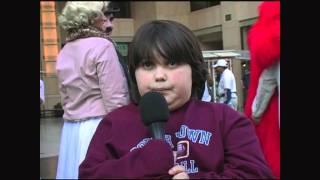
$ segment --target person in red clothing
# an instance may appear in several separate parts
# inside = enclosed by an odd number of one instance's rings
[[[274,2],[263,2],[259,8],[259,18],[258,20],[249,31],[248,39],[248,43],[251,56],[250,65],[250,83],[245,108],[245,114],[255,122],[256,132],[261,144],[265,156],[274,174],[278,178],[280,178],[280,113],[279,109],[280,81],[280,5],[280,1]]]
[[[253,123],[243,114],[234,110],[226,104],[214,103],[201,101],[202,93],[202,88],[205,83],[208,72],[205,65],[201,50],[197,40],[190,29],[177,22],[165,20],[156,20],[145,24],[140,27],[133,38],[129,53],[129,70],[136,93],[135,102],[117,109],[107,115],[98,126],[90,144],[85,159],[79,167],[79,178],[101,179],[110,178],[134,178],[193,179],[197,178],[212,179],[273,179],[272,173],[265,160],[257,137],[255,133]],[[138,103],[141,97],[149,92],[158,92],[165,98],[170,112],[168,120],[164,127],[165,139],[154,139],[148,128],[142,122]]]

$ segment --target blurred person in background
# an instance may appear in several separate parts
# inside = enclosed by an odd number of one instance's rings
[[[226,104],[235,110],[237,110],[238,103],[238,99],[236,91],[236,83],[234,75],[228,68],[228,65],[226,60],[224,59],[219,59],[215,65],[213,65],[213,66],[218,74],[220,74],[220,79],[218,85],[217,91],[217,95],[219,98],[219,102],[222,103]]]
[[[95,131],[98,125],[105,115],[117,108],[129,103],[128,83],[125,75],[126,71],[119,61],[114,45],[109,36],[112,30],[112,26],[113,16],[110,12],[109,2],[99,1],[68,1],[59,17],[59,24],[67,33],[66,43],[59,53],[56,66],[60,93],[62,99],[64,112],[63,116],[64,122],[61,136],[59,156],[56,179],[78,179],[78,169],[86,154],[88,146]]]
[[[40,79],[40,105],[44,104],[45,100],[45,88],[43,80]]]

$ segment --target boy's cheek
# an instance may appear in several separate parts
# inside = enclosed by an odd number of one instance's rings
[[[138,83],[139,82],[140,83],[145,81],[147,79],[148,75],[149,74],[144,73],[142,70],[141,71],[139,67],[135,72],[135,76]]]
[[[149,81],[145,78],[142,78],[138,79],[137,77],[136,81],[137,79],[137,84],[139,92],[139,93],[142,97],[146,92],[147,90],[147,86]]]

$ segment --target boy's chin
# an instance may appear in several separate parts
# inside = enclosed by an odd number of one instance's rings
[[[169,99],[169,101],[167,100],[169,111],[173,111],[183,106],[186,102],[178,100],[174,100],[170,101]]]
[[[183,104],[172,104],[168,105],[168,108],[170,112],[173,111],[174,111],[180,108]]]

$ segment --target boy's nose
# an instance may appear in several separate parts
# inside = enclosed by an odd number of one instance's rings
[[[162,68],[157,68],[154,75],[155,81],[166,81],[167,80],[167,76],[165,72]]]

